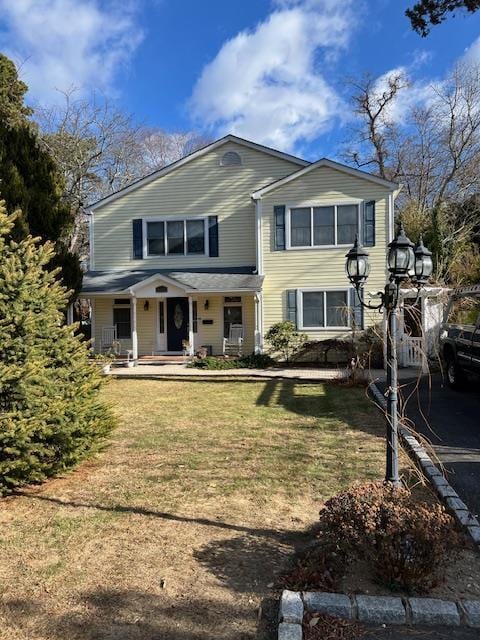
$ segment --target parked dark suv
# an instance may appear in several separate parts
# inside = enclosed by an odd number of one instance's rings
[[[440,336],[442,353],[446,364],[446,375],[448,383],[452,388],[461,388],[465,380],[467,373],[473,373],[480,374],[480,284],[472,287],[456,290],[452,295],[446,310],[445,318]]]

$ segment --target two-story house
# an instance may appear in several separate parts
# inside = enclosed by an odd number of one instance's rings
[[[105,333],[114,328],[116,339],[137,358],[141,355],[182,352],[182,343],[188,342],[192,353],[202,346],[211,347],[212,354],[221,354],[232,324],[242,325],[245,353],[263,350],[263,336],[272,324],[289,318],[313,340],[343,335],[350,331],[353,321],[366,327],[380,318],[362,315],[344,271],[345,256],[357,233],[370,252],[372,268],[367,288],[375,292],[384,288],[386,245],[392,239],[394,199],[399,185],[324,158],[314,163],[229,135],[103,199],[91,207],[90,240],[90,271],[85,275],[82,295],[92,300],[92,334],[95,350],[100,351]]]

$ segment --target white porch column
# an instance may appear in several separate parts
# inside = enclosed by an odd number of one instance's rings
[[[132,357],[135,364],[138,359],[138,349],[137,326],[137,300],[136,296],[132,294],[131,297],[131,313],[132,335]]]
[[[74,309],[73,308],[74,304],[73,302],[69,304],[67,308],[66,320],[66,324],[68,325],[73,324]]]
[[[188,325],[189,329],[188,335],[189,345],[189,354],[191,357],[194,353],[194,343],[193,320],[193,301],[191,296],[188,297],[189,321]]]
[[[255,321],[255,353],[263,353],[263,319],[262,296],[262,292],[257,292],[254,297]]]

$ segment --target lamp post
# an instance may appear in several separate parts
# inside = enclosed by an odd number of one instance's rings
[[[400,482],[398,468],[398,418],[397,413],[398,397],[396,336],[397,332],[397,315],[400,287],[404,280],[411,278],[419,292],[433,272],[432,253],[424,246],[421,236],[417,247],[410,241],[401,225],[396,237],[388,246],[387,265],[390,275],[383,292],[379,292],[380,304],[374,305],[364,300],[364,286],[370,273],[369,254],[358,242],[358,237],[346,257],[346,270],[348,278],[354,287],[363,307],[376,310],[384,309],[387,317],[386,352],[387,388],[387,424],[386,469],[385,481],[399,486]]]

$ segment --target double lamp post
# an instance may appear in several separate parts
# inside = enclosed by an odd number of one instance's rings
[[[346,273],[355,290],[363,307],[375,310],[383,309],[386,315],[386,361],[387,383],[387,416],[386,481],[396,486],[400,485],[398,465],[398,422],[397,407],[398,403],[397,360],[396,340],[397,336],[397,313],[399,302],[401,283],[409,278],[419,291],[427,282],[433,271],[432,253],[423,245],[422,237],[416,246],[406,235],[402,224],[397,235],[388,246],[387,265],[390,275],[383,292],[378,292],[376,297],[381,299],[377,305],[365,301],[364,286],[370,273],[369,253],[358,243],[358,237],[346,257]]]

